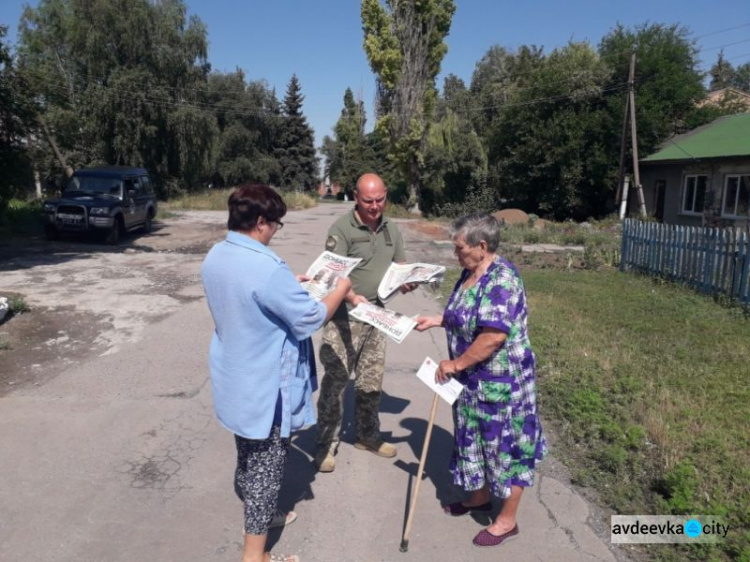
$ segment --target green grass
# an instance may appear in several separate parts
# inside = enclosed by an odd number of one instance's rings
[[[591,221],[585,225],[572,222],[553,223],[549,222],[542,228],[536,228],[530,224],[518,225],[503,225],[501,232],[501,242],[511,244],[533,244],[584,245],[592,243],[601,244],[619,242],[620,224],[613,224],[608,220],[600,222]]]
[[[214,189],[191,193],[160,203],[160,218],[167,218],[168,214],[186,210],[216,210],[223,211],[227,210],[227,201],[234,188],[226,189]],[[310,208],[317,205],[316,199],[307,194],[292,192],[282,192],[281,194],[289,210],[296,210]]]
[[[648,551],[660,560],[750,560],[750,385],[750,323],[738,308],[723,308],[710,299],[678,286],[606,269],[598,271],[539,269],[522,270],[529,298],[530,334],[539,362],[538,378],[541,414],[559,437],[553,454],[567,463],[576,483],[596,488],[605,503],[621,514],[707,514],[723,516],[732,527],[726,541],[715,547],[651,547]],[[444,283],[444,290],[451,290],[455,273]]]
[[[26,237],[42,234],[41,201],[23,201],[16,199],[9,200],[8,208],[4,212],[0,214],[0,239],[8,239],[16,237]]]
[[[421,219],[423,215],[419,214],[411,213],[406,206],[389,201],[386,209],[385,214],[390,218],[413,219]]]
[[[23,296],[19,295],[14,295],[8,298],[8,308],[11,314],[21,314],[25,312],[30,312],[30,307],[26,302]]]

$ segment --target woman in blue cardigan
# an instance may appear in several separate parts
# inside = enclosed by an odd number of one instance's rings
[[[281,218],[286,214],[286,205],[278,193],[266,185],[247,185],[236,189],[228,199],[229,214],[227,238],[210,249],[202,267],[204,289],[215,327],[210,349],[210,369],[215,410],[219,422],[235,435],[238,458],[235,476],[235,490],[244,504],[245,536],[242,562],[297,562],[298,556],[281,556],[265,552],[267,530],[277,514],[277,501],[283,475],[291,431],[315,422],[310,371],[315,366],[309,337],[330,318],[351,288],[351,281],[340,277],[333,291],[319,303],[311,298],[285,263],[267,245],[282,226]]]

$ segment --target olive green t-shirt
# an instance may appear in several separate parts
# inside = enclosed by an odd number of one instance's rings
[[[326,244],[326,250],[347,257],[363,258],[350,275],[354,292],[363,296],[373,303],[377,302],[377,290],[384,274],[392,262],[405,262],[405,256],[403,240],[397,227],[384,216],[375,232],[360,221],[355,208],[338,219],[329,229]]]

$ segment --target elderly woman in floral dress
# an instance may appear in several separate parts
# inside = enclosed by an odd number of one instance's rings
[[[546,455],[546,445],[536,407],[535,360],[527,333],[527,312],[524,285],[515,266],[496,254],[499,241],[499,224],[490,214],[474,213],[455,220],[451,225],[451,235],[459,263],[464,268],[442,315],[418,317],[417,329],[423,331],[433,327],[442,327],[446,330],[450,359],[440,361],[435,379],[441,383],[453,376],[466,387],[454,405],[454,449],[450,463],[454,484],[469,492],[468,499],[442,507],[449,516],[460,516],[475,511],[492,511],[491,496],[503,498],[502,507],[491,525],[477,534],[473,541],[476,546],[496,546],[519,533],[516,516],[523,489],[533,484],[536,463]]]

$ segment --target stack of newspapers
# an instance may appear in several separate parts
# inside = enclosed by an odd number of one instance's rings
[[[352,317],[360,321],[371,325],[384,333],[398,343],[401,343],[417,324],[415,320],[401,313],[391,310],[369,303],[361,303],[348,312]]]
[[[445,272],[445,267],[441,266],[424,263],[400,264],[392,263],[386,272],[378,288],[378,297],[384,302],[389,301],[399,290],[402,285],[414,283],[423,284],[436,284],[442,282]]]
[[[309,280],[301,284],[311,296],[317,300],[325,298],[335,287],[337,277],[348,277],[351,272],[360,262],[361,258],[348,258],[325,250],[313,263],[305,273]],[[436,284],[443,280],[446,267],[424,263],[400,264],[393,263],[386,272],[378,288],[378,298],[385,303],[394,296],[402,285],[414,283],[423,284]],[[371,325],[382,331],[396,342],[401,343],[417,324],[413,319],[401,313],[381,307],[371,303],[362,303],[348,312],[355,319]]]
[[[338,255],[328,251],[324,251],[307,270],[306,275],[310,280],[306,282],[302,283],[302,287],[315,299],[319,301],[324,298],[334,290],[337,277],[347,277],[358,263],[361,261],[361,258],[350,258]]]

